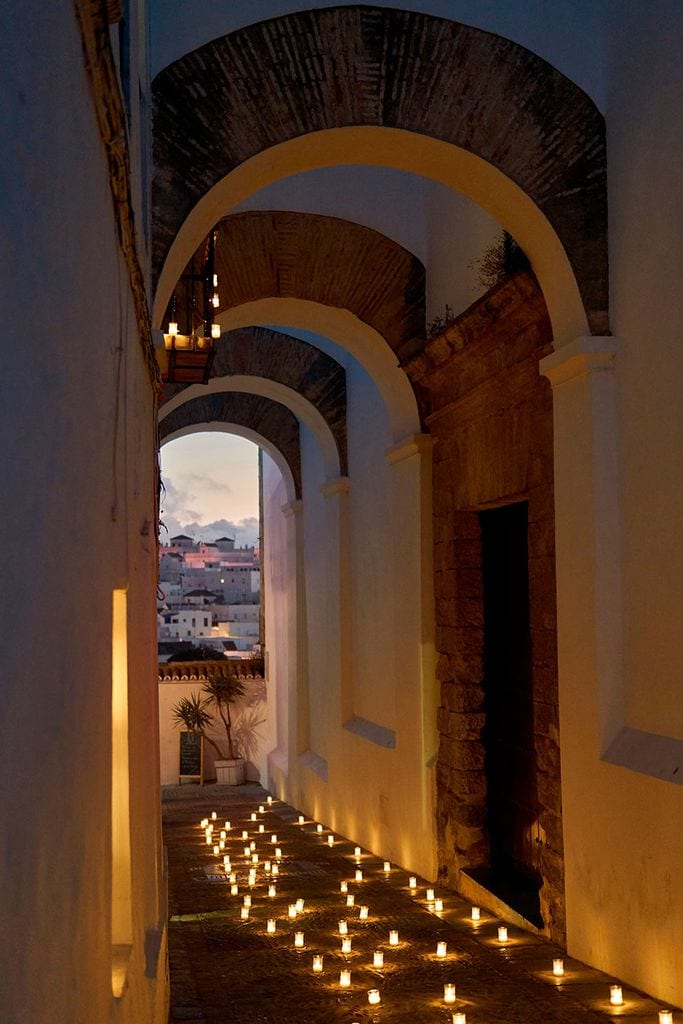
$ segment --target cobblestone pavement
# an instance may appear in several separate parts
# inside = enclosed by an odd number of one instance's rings
[[[444,901],[440,914],[427,901],[426,882],[419,878],[413,891],[408,873],[396,867],[385,873],[383,862],[365,850],[357,857],[351,842],[308,819],[300,825],[298,811],[275,799],[270,807],[261,787],[169,787],[164,794],[164,827],[169,866],[171,1023],[184,1020],[213,1024],[525,1024],[595,1024],[619,1017],[627,1024],[659,1024],[659,1004],[623,985],[623,1006],[610,1006],[611,978],[563,955],[558,947],[509,925],[507,942],[498,940],[499,921],[482,908],[480,923],[472,922],[470,904],[444,889],[433,894]],[[215,856],[199,823],[215,810],[214,837],[230,820],[225,849]],[[250,888],[244,847],[253,841],[258,858],[256,884]],[[342,954],[339,921],[347,920],[352,952]],[[223,869],[223,854],[229,854],[239,892],[231,895],[230,875]],[[444,1002],[444,985],[455,984],[457,1000],[451,1007]],[[287,908],[303,898],[304,910],[290,921]],[[553,959],[563,957],[565,976],[553,976]],[[339,983],[341,970],[351,971],[351,987],[342,990]],[[252,898],[248,920],[240,919],[245,894]],[[339,885],[345,880],[355,905],[348,907]],[[312,971],[313,954],[323,955],[323,973]],[[368,990],[379,990],[380,1005],[369,1005]],[[373,967],[374,951],[384,953],[384,968]],[[437,942],[446,942],[446,957],[436,957]],[[304,948],[295,948],[294,935],[303,931]],[[399,945],[390,945],[389,930],[398,930]],[[277,848],[281,851],[277,877],[272,874]],[[359,906],[368,906],[368,921],[359,920]],[[267,934],[267,919],[276,920],[275,934]],[[674,1024],[683,1024],[683,1015],[674,1011]],[[268,896],[268,885],[276,885],[276,896]],[[271,858],[271,874],[266,873],[266,859]]]

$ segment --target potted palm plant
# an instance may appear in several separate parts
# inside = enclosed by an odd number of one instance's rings
[[[235,751],[232,735],[231,705],[245,694],[245,685],[236,674],[212,676],[202,688],[207,697],[203,699],[209,704],[214,703],[226,731],[228,758],[221,754],[215,763],[218,784],[237,785],[244,783],[245,767],[244,759]]]

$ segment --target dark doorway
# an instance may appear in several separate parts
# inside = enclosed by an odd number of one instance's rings
[[[483,734],[487,783],[487,823],[490,846],[490,869],[487,887],[531,922],[541,927],[539,895],[541,877],[536,866],[535,828],[538,816],[533,708],[533,696],[527,541],[528,509],[526,501],[480,512],[484,616],[484,695],[486,722]]]

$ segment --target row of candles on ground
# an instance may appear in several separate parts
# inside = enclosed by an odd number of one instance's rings
[[[213,854],[219,856],[225,848],[231,824],[227,819],[217,844],[213,840],[213,821],[217,821],[217,812],[213,811],[210,819],[203,819],[200,824],[204,830],[207,845],[213,845]],[[260,862],[255,849],[255,841],[244,847],[244,857],[251,861],[247,883],[252,888],[256,883],[256,870],[254,866]],[[266,874],[278,875],[282,849],[277,846],[278,836],[273,832],[270,841],[275,846],[274,861],[267,859],[262,863]],[[338,924],[342,955],[351,954],[352,940],[348,933],[348,921],[340,920]],[[438,914],[444,910],[442,898],[436,896],[434,888],[426,887],[426,900],[431,910]],[[623,990],[619,984],[611,984],[609,991],[609,1001],[612,1006],[624,1006]],[[231,896],[239,893],[236,874],[231,871],[231,859],[227,854],[223,856],[224,869],[230,874]],[[457,1001],[455,984],[447,982],[444,986],[444,1003],[449,1006]],[[240,914],[242,920],[249,920],[252,903],[251,895],[245,893]],[[304,910],[304,900],[300,898],[288,907],[288,918],[293,919]],[[555,977],[565,977],[564,959],[554,958],[552,962],[552,972]],[[351,987],[351,970],[341,969],[339,977],[339,988],[346,989]],[[348,892],[348,882],[340,881],[340,892],[346,896],[346,906],[355,906],[355,895]],[[673,1011],[662,1008],[659,1012],[659,1024],[673,1024]],[[384,952],[376,949],[373,954],[373,968],[380,970],[384,968]],[[313,973],[323,973],[324,957],[316,953],[312,960]],[[438,941],[436,947],[436,959],[445,959],[448,955],[446,941]],[[369,989],[368,1001],[372,1006],[382,1002],[379,989]],[[294,936],[294,947],[298,949],[306,948],[303,931],[295,931]],[[506,943],[509,939],[507,926],[499,925],[497,931],[498,942]],[[466,1014],[460,1010],[453,1014],[452,1024],[466,1024]],[[399,946],[399,931],[391,929],[389,933],[389,946]],[[481,919],[481,909],[477,906],[471,906],[471,920],[476,925]],[[359,921],[369,920],[369,906],[359,905]],[[276,934],[277,922],[273,918],[267,920],[266,934]],[[418,887],[416,876],[410,875],[407,887],[415,894]],[[276,897],[277,891],[275,884],[268,884],[268,897]],[[355,869],[355,881],[359,883],[364,879],[362,868]],[[384,874],[389,874],[392,869],[390,861],[383,861]],[[356,846],[353,852],[357,862],[362,855],[362,847]],[[329,833],[327,843],[331,848],[335,843],[335,836]],[[324,826],[317,822],[316,829],[318,834],[324,833]],[[303,825],[306,821],[304,815],[298,815],[298,824]],[[258,821],[256,812],[251,812],[250,818],[253,823]],[[259,834],[265,834],[265,824],[259,823]],[[242,830],[242,840],[248,840],[248,830]],[[259,805],[258,812],[265,813],[265,805]],[[272,805],[273,799],[269,794],[267,804]]]

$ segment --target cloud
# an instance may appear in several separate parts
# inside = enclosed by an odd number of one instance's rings
[[[163,511],[161,519],[165,529],[161,529],[160,534],[161,544],[168,544],[171,537],[181,534],[185,534],[197,541],[213,541],[222,536],[234,537],[237,547],[251,546],[258,543],[259,525],[257,517],[249,517],[235,521],[224,519],[219,519],[207,524],[197,522],[198,516],[190,517],[191,521]]]

